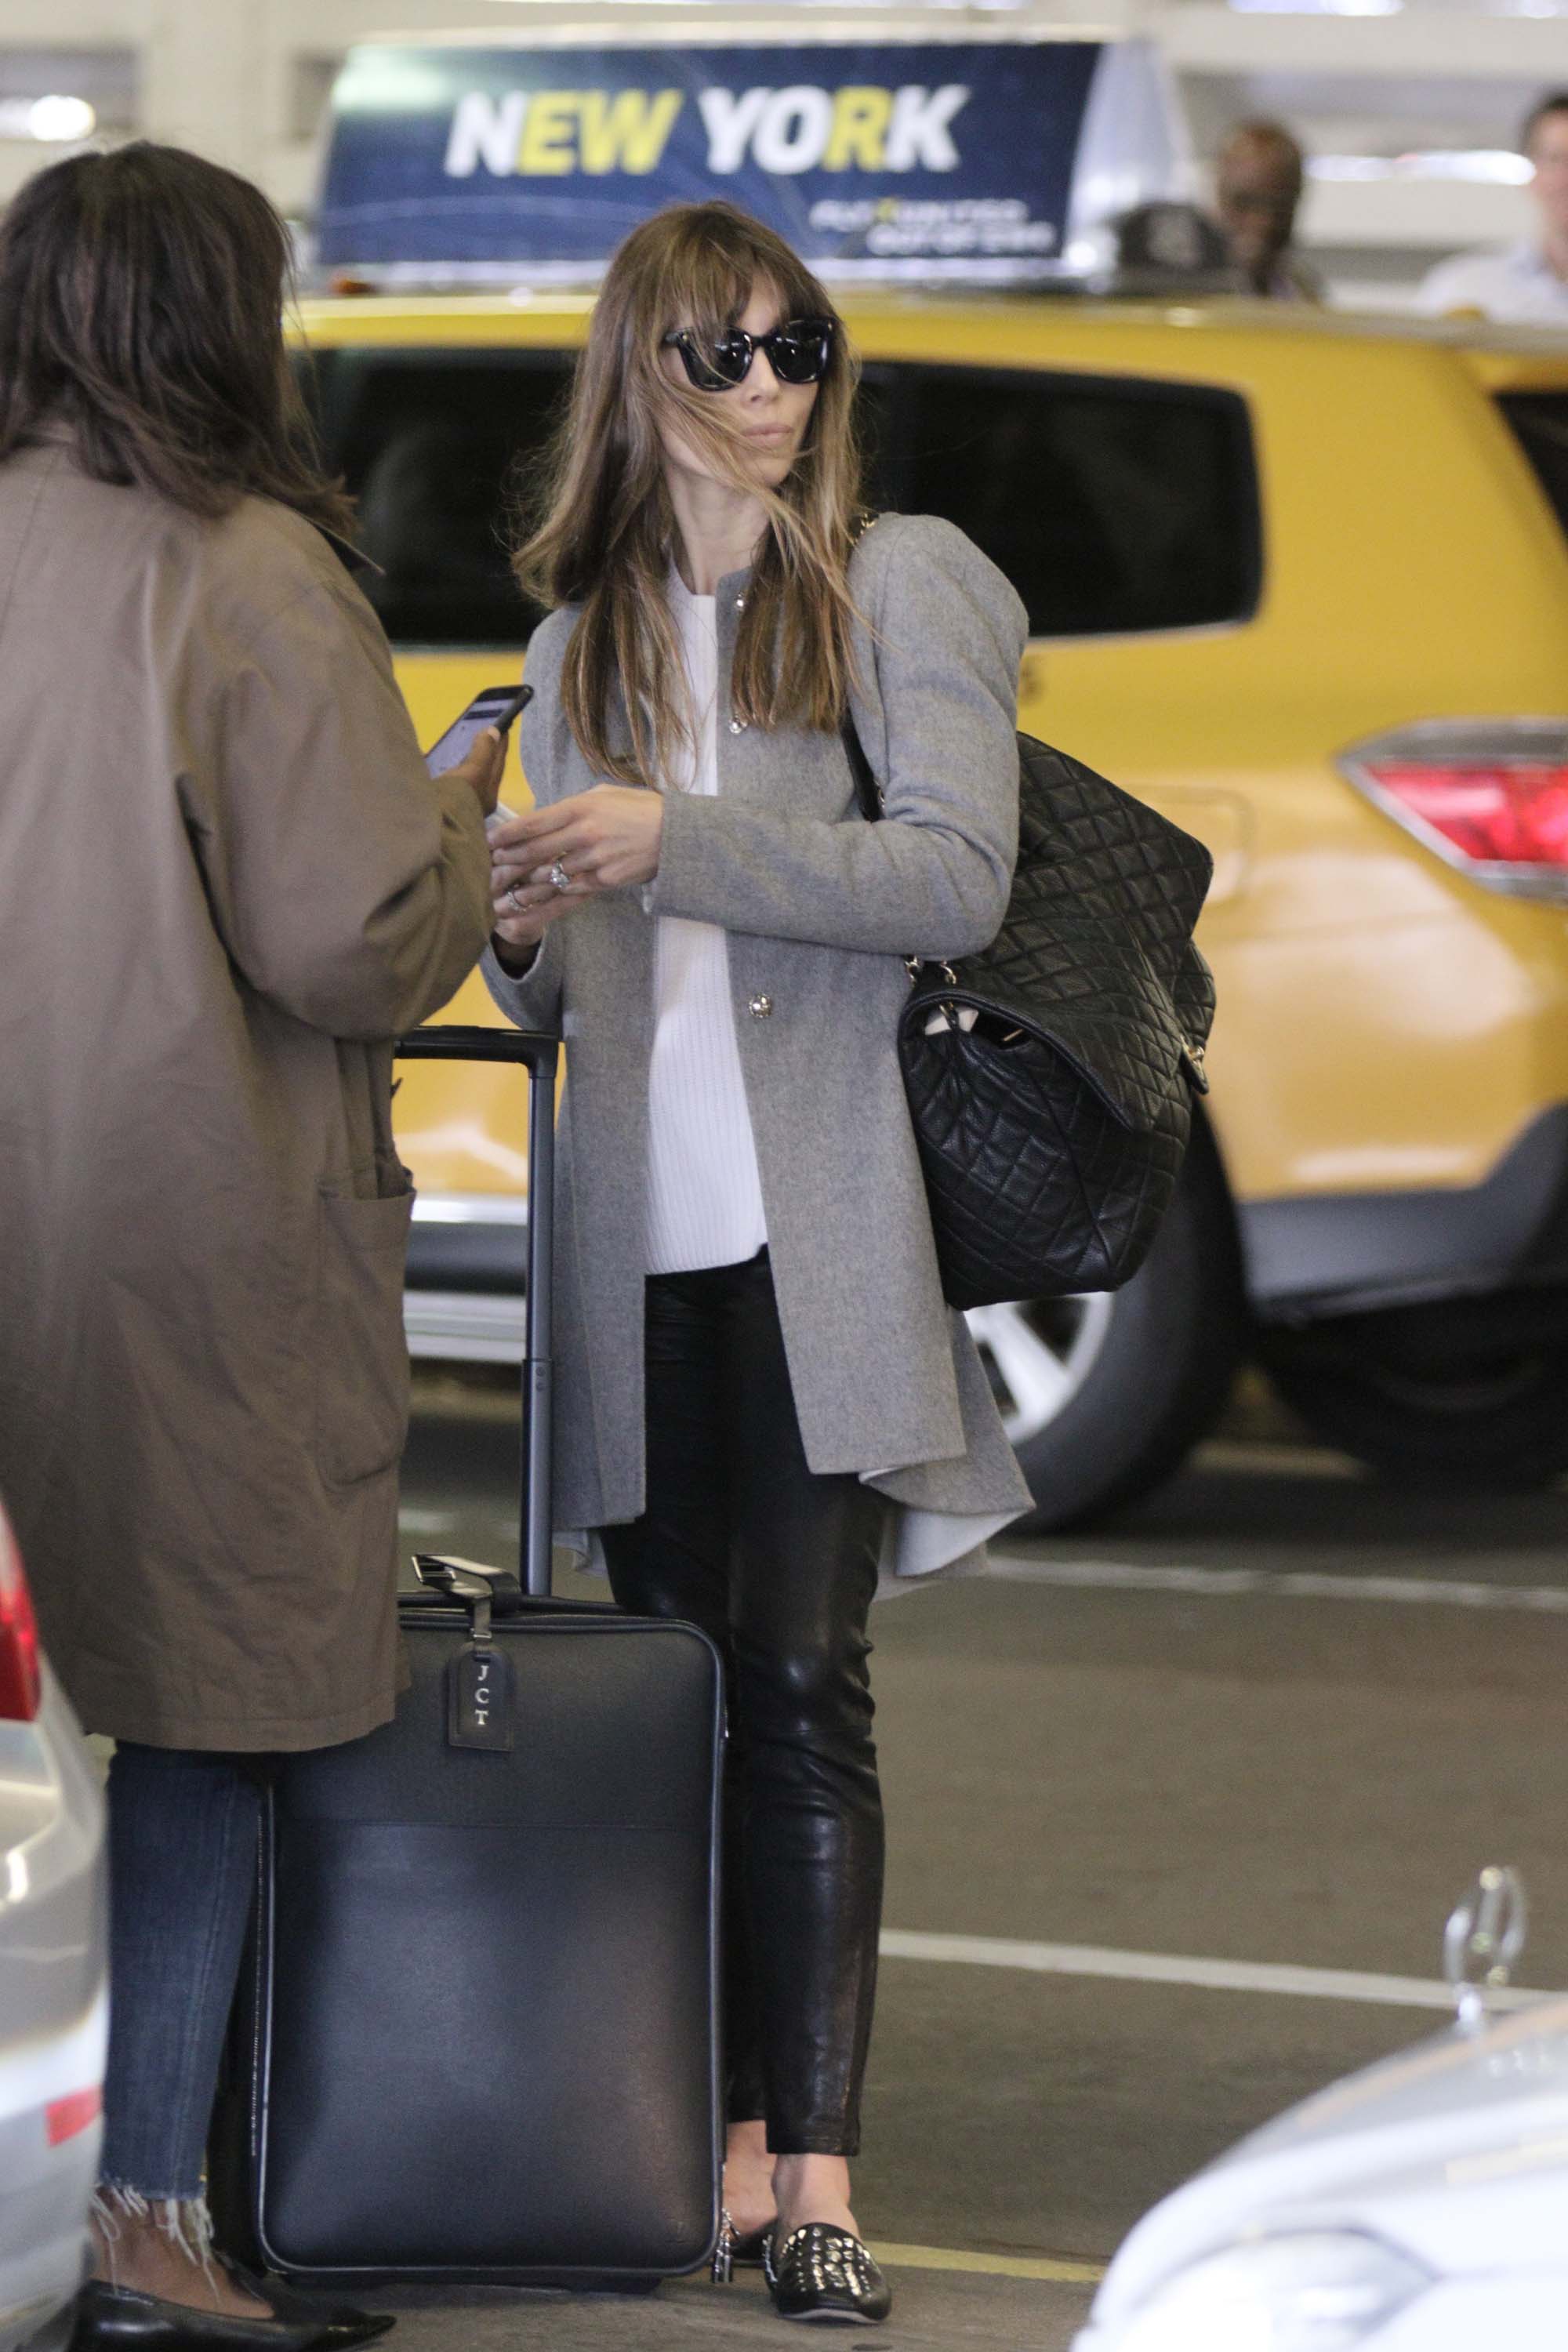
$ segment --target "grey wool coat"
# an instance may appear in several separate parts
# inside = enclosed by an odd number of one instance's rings
[[[659,871],[648,889],[609,892],[551,928],[527,973],[511,979],[489,953],[484,967],[495,1002],[521,1027],[563,1028],[568,1076],[560,1133],[555,1261],[557,1287],[556,1520],[566,1530],[634,1519],[644,1507],[643,1322],[647,1100],[656,916],[709,921],[725,929],[740,1056],[758,1161],[779,1311],[807,1459],[816,1473],[858,1473],[909,1512],[969,1522],[942,1550],[951,1559],[1030,1501],[963,1319],[944,1304],[894,1036],[908,984],[902,956],[958,957],[989,943],[1005,908],[1017,845],[1016,699],[1026,616],[1006,580],[958,530],[938,518],[886,516],[861,539],[852,562],[850,590],[870,629],[858,631],[855,722],[887,798],[883,823],[859,817],[845,747],[834,733],[748,728],[731,717],[727,684],[747,574],[729,575],[717,589],[719,796],[667,794]],[[521,724],[522,767],[540,804],[586,790],[596,781],[564,723],[557,686],[576,610],[553,613],[531,641],[527,674],[537,696]]]
[[[0,464],[0,1490],[17,1528],[52,1663],[89,1728],[156,1747],[294,1750],[353,1738],[391,1717],[395,1691],[396,1478],[408,1400],[400,1297],[411,1193],[390,1136],[391,1038],[442,1004],[477,959],[489,929],[489,853],[472,791],[427,777],[379,624],[325,540],[297,514],[257,498],[208,522],[142,491],[89,479],[58,437]]]

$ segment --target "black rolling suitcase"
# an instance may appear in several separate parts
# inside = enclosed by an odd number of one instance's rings
[[[395,2281],[639,2286],[699,2265],[716,2239],[721,2158],[717,1997],[719,1773],[723,1733],[721,1673],[714,1647],[694,1628],[550,1599],[550,1238],[556,1041],[510,1031],[446,1027],[405,1039],[404,1055],[519,1062],[531,1074],[521,1578],[425,1556],[399,1612],[413,1677],[393,1724],[361,1740],[287,1761],[267,1801],[257,1909],[215,2128],[209,2183],[222,2242],[300,2283],[350,2285]]]

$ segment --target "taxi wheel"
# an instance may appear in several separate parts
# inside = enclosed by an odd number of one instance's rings
[[[1213,1140],[1199,1124],[1164,1227],[1140,1273],[1121,1291],[973,1309],[967,1318],[1036,1505],[1034,1515],[1015,1524],[1015,1533],[1087,1526],[1169,1476],[1218,1418],[1237,1368],[1247,1329],[1240,1261],[1230,1204]]]
[[[1521,1491],[1546,1487],[1568,1470],[1568,1345],[1538,1340],[1489,1356],[1443,1363],[1439,1349],[1427,1367],[1380,1362],[1361,1335],[1338,1340],[1331,1324],[1294,1345],[1283,1336],[1268,1351],[1268,1370],[1280,1393],[1319,1438],[1361,1459],[1390,1477],[1459,1488]]]

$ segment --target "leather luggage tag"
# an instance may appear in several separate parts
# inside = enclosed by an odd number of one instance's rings
[[[510,1754],[514,1747],[516,1696],[513,1663],[502,1651],[488,1643],[472,1643],[454,1655],[447,1668],[447,1741],[453,1747]]]

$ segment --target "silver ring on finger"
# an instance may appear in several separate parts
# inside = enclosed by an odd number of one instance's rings
[[[514,883],[508,887],[505,894],[507,900],[517,912],[521,914],[527,912],[518,896],[518,885]]]
[[[563,862],[558,860],[551,866],[549,878],[554,888],[559,891],[565,891],[571,887],[571,877]]]

